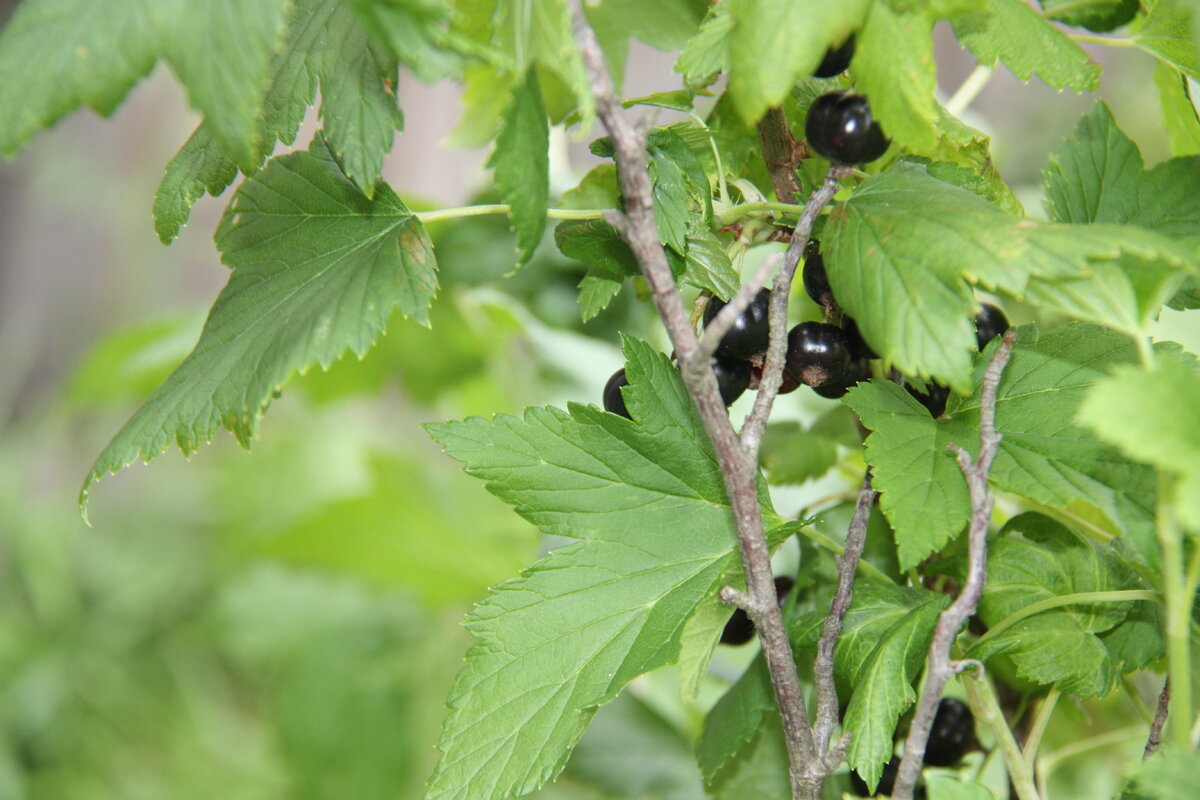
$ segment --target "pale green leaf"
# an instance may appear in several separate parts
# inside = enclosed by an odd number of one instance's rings
[[[744,122],[754,123],[772,106],[780,105],[798,80],[810,76],[820,63],[829,46],[841,43],[847,35],[861,28],[871,6],[867,0],[840,0],[836,2],[797,2],[793,0],[728,0],[734,25],[729,44],[729,92]]]
[[[725,249],[725,245],[700,217],[694,217],[690,223],[686,239],[685,268],[683,279],[692,286],[709,291],[723,300],[728,300],[740,286],[740,277]]]
[[[856,425],[844,405],[838,405],[819,418],[808,428],[797,422],[781,422],[769,424],[766,429],[759,455],[761,465],[766,471],[769,481],[774,485],[799,484],[822,475],[837,463],[841,448],[857,447],[859,440]]]
[[[728,69],[730,42],[735,22],[728,2],[711,5],[699,29],[682,50],[675,66],[675,71],[680,74],[688,85],[707,85],[720,73]]]
[[[1198,52],[1193,25],[1194,10],[1171,0],[1152,0],[1145,23],[1132,39],[1137,46],[1164,62],[1172,65],[1195,80],[1200,81],[1200,52]]]
[[[1200,459],[1196,455],[1200,450],[1200,376],[1195,369],[1164,357],[1153,371],[1126,365],[1092,387],[1079,409],[1078,419],[1131,458],[1155,466],[1174,477],[1171,502],[1183,524],[1200,532]]]
[[[589,19],[595,24],[606,25],[621,29],[625,36],[632,37],[662,51],[671,51],[679,49],[695,34],[710,4],[707,0],[657,0],[651,4],[640,0],[602,0],[587,7]]]
[[[928,795],[929,800],[996,800],[995,795],[980,783],[970,783],[959,778],[942,775],[929,774],[925,777],[924,782]]]
[[[1158,90],[1164,125],[1170,136],[1172,154],[1176,156],[1200,155],[1200,113],[1193,98],[1193,92],[1188,77],[1169,65],[1159,62],[1155,69],[1155,84]]]
[[[509,215],[517,235],[518,250],[517,267],[527,263],[541,240],[545,229],[549,190],[549,130],[536,71],[530,70],[524,83],[513,93],[510,107],[506,112],[488,166],[494,168],[496,185],[504,201],[512,206]]]
[[[922,14],[897,12],[884,3],[876,3],[872,7],[859,38],[851,71],[857,82],[857,90],[869,99],[873,116],[878,120],[885,134],[900,146],[923,155],[932,155],[937,145],[935,126],[939,118],[939,108],[933,94],[937,86],[932,36],[933,20]]]
[[[374,343],[395,308],[423,323],[437,284],[431,244],[422,226],[389,188],[381,184],[379,198],[371,202],[347,179],[319,138],[311,151],[283,155],[239,188],[215,236],[233,276],[214,304],[195,350],[133,416],[99,456],[80,491],[83,505],[92,482],[135,461],[155,457],[174,441],[189,454],[225,427],[247,446],[272,395],[294,374],[316,365],[327,368],[348,350],[360,356]]]
[[[1023,0],[990,0],[987,11],[966,13],[951,19],[960,41],[984,64],[992,65],[1001,60],[1015,76],[1027,82],[1035,72],[1046,83],[1055,88],[1069,88],[1078,92],[1095,91],[1099,86],[1100,67],[1091,61],[1087,53],[1061,31],[1037,13]]]
[[[1151,758],[1140,765],[1131,780],[1131,784],[1121,796],[1121,800],[1176,800],[1194,795],[1196,786],[1196,777],[1200,772],[1200,754],[1160,751]]]
[[[670,359],[636,340],[626,339],[627,402],[632,421],[590,406],[527,409],[523,418],[472,419],[428,426],[430,434],[474,475],[488,482],[488,489],[546,532],[583,540],[557,549],[518,578],[500,585],[472,612],[467,625],[477,640],[449,700],[451,708],[439,747],[444,755],[432,779],[427,797],[484,800],[526,794],[558,773],[597,707],[613,699],[630,679],[677,659],[684,625],[700,603],[716,594],[727,568],[736,561],[736,536],[719,469],[695,410]]]
[[[205,116],[206,130],[226,154],[245,171],[253,170],[259,163],[261,130],[259,116],[268,82],[272,57],[287,31],[287,14],[291,9],[290,0],[210,0],[203,2],[188,0],[157,0],[154,11],[163,39],[163,55],[186,90],[190,104]]]
[[[11,157],[41,128],[47,127],[84,104],[107,116],[117,107],[132,86],[150,71],[158,56],[160,44],[151,16],[154,0],[27,0],[18,6],[0,34],[0,102],[0,154]]]

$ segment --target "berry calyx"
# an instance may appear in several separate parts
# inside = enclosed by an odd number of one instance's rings
[[[809,110],[806,122],[806,138],[810,148],[834,163],[859,164],[870,162],[882,156],[890,143],[873,117],[866,98],[847,91],[837,91],[823,95],[815,100]]]
[[[865,358],[860,357],[852,360],[845,376],[842,380],[835,382],[812,387],[814,392],[820,396],[829,399],[840,399],[857,383],[870,379],[871,375],[869,361]]]
[[[821,63],[814,73],[814,77],[821,78],[829,78],[840,74],[848,68],[855,51],[855,35],[851,33],[842,44],[836,47],[829,47]]]
[[[734,611],[722,632],[720,643],[734,646],[744,644],[753,638],[755,631],[755,626],[743,609],[739,608]],[[794,580],[787,576],[779,576],[774,579],[775,588],[781,608],[794,585]]]
[[[723,402],[728,406],[737,400],[745,391],[749,384],[751,372],[751,366],[748,362],[733,359],[717,357],[714,361],[713,368]]]
[[[976,330],[978,348],[981,352],[992,339],[1003,334],[1010,326],[1009,321],[1001,309],[994,305],[985,303],[974,319],[974,323]]]
[[[768,309],[771,291],[765,288],[760,290],[741,315],[737,318],[723,337],[715,353],[722,357],[744,360],[764,353],[767,349],[769,334]],[[704,323],[707,327],[720,310],[727,304],[714,296],[709,302],[704,313]]]
[[[610,377],[604,388],[602,397],[603,405],[606,411],[631,419],[631,416],[628,411],[621,391],[621,387],[628,385],[625,369],[620,369]]]
[[[796,326],[789,332],[786,368],[792,375],[806,385],[815,387],[839,382],[844,378],[850,365],[851,357],[845,333],[835,325],[815,322],[804,322]]]
[[[822,254],[814,246],[806,255],[804,266],[802,272],[802,279],[805,290],[813,301],[824,308],[832,308],[835,302],[824,263]]]
[[[942,698],[932,724],[924,756],[924,763],[935,766],[952,766],[958,764],[974,744],[975,735],[973,714],[965,703],[955,698]]]

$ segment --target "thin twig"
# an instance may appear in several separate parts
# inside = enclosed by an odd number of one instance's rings
[[[1150,758],[1159,747],[1161,743],[1162,732],[1167,718],[1171,691],[1170,677],[1168,677],[1159,696],[1156,712],[1150,728],[1148,739],[1144,749],[1143,760]]]
[[[746,593],[723,592],[723,597],[742,607],[756,625],[781,715],[789,757],[789,775],[793,798],[816,800],[828,769],[815,755],[815,746],[805,700],[777,600],[757,491],[757,448],[745,448],[738,440],[718,391],[710,357],[701,349],[658,238],[646,152],[645,133],[630,125],[617,98],[600,48],[578,0],[571,4],[573,29],[596,102],[598,116],[610,135],[625,209],[624,214],[607,216],[629,245],[651,289],[652,296],[678,358],[682,379],[691,395],[718,460],[733,513],[747,584]]]
[[[895,800],[911,800],[919,776],[932,723],[946,683],[967,665],[950,659],[953,642],[968,618],[976,610],[986,579],[987,531],[995,501],[988,488],[988,476],[1001,439],[995,428],[995,420],[998,386],[1015,341],[1015,330],[1006,332],[983,377],[980,408],[980,453],[974,462],[967,452],[957,445],[951,445],[967,483],[972,511],[968,536],[968,567],[966,580],[958,597],[939,617],[930,645],[925,683],[910,728],[892,795]]]
[[[839,571],[835,594],[825,620],[814,663],[814,679],[817,695],[817,714],[814,733],[819,756],[823,757],[827,755],[833,730],[839,720],[839,704],[834,678],[834,658],[837,641],[841,632],[845,616],[853,600],[853,582],[864,547],[871,510],[879,494],[871,486],[871,475],[869,470],[864,478],[847,534],[844,554],[837,559]]]

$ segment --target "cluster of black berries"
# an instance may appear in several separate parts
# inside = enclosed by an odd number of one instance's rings
[[[957,765],[976,744],[973,714],[965,703],[953,698],[942,698],[932,724],[924,756],[924,764],[934,766],[949,767]],[[887,797],[892,794],[901,758],[894,756],[884,769],[875,793],[870,793],[866,784],[855,772],[850,772],[850,780],[853,791],[860,797]],[[916,798],[925,798],[924,786],[918,786],[914,794]]]
[[[981,351],[996,337],[1002,335],[1010,326],[1007,318],[1001,309],[991,304],[982,304],[981,310],[973,320],[976,330],[977,348]],[[944,413],[949,394],[949,387],[933,381],[922,389],[909,383],[905,383],[906,390],[926,408],[934,418],[939,417]]]
[[[862,164],[878,159],[887,150],[889,142],[874,118],[866,98],[848,91],[834,91],[817,98],[809,109],[806,125],[806,138],[810,148],[831,161],[844,164]],[[854,53],[855,40],[852,34],[840,45],[829,49],[814,76],[820,78],[835,77],[847,68]]]

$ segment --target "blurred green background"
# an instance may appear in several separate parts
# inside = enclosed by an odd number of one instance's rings
[[[204,199],[178,243],[165,250],[154,237],[148,210],[164,165],[195,124],[178,91],[161,69],[107,122],[79,113],[41,136],[14,162],[0,166],[0,800],[269,800],[368,800],[418,797],[433,765],[444,700],[469,641],[459,624],[469,605],[552,545],[439,453],[418,425],[473,414],[514,413],[531,404],[598,401],[604,381],[619,365],[618,330],[663,341],[647,305],[625,296],[587,327],[579,324],[574,290],[584,271],[545,242],[534,262],[509,278],[514,244],[503,218],[481,218],[433,227],[443,286],[429,331],[398,319],[367,358],[293,380],[271,407],[251,454],[224,435],[187,461],[172,453],[103,481],[92,493],[90,528],[78,516],[75,493],[93,458],[138,404],[188,352],[225,275],[210,237],[225,200]],[[700,705],[683,706],[669,671],[639,680],[621,700],[601,712],[563,779],[539,798],[696,798],[703,794],[689,753],[704,711],[752,653],[722,650]],[[487,197],[482,153],[458,153],[439,146],[457,114],[456,86],[423,87],[405,78],[399,92],[409,120],[386,171],[389,181],[416,207],[431,207]],[[1037,184],[1048,157],[1095,98],[1065,96],[1000,74],[975,103],[968,121],[994,134],[996,161],[1037,215]],[[1119,699],[1061,712],[1046,739],[1052,748],[1096,736],[1109,737],[1054,773],[1052,796],[1096,800],[1116,785],[1116,769],[1087,769],[1087,758],[1135,758],[1144,730],[1128,703]],[[1109,51],[1103,94],[1152,163],[1168,155],[1146,56]],[[625,91],[631,96],[674,87],[669,56],[636,47]],[[566,189],[589,167],[583,141],[556,140],[555,188]],[[846,478],[837,474],[779,494],[780,509],[791,514],[814,498],[850,488]],[[950,93],[975,65],[939,30],[944,89]],[[781,401],[780,416],[809,419],[829,406],[808,392]],[[1195,336],[1194,324],[1173,321],[1172,335]]]

